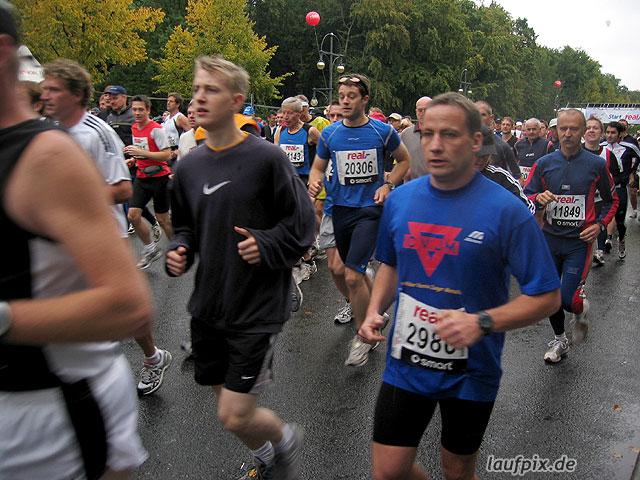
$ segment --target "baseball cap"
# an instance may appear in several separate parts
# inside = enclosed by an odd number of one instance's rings
[[[402,116],[400,114],[393,112],[395,113],[391,113],[388,118],[391,118],[397,121],[401,121],[402,120]]]
[[[494,141],[494,135],[490,128],[482,123],[481,132],[483,136],[483,143],[481,148],[477,153],[476,151],[476,156],[482,156],[490,154],[495,156],[496,152],[496,149]]]
[[[523,124],[521,121],[517,121],[516,124],[516,126],[522,126]]]
[[[387,118],[381,113],[377,112],[373,112],[369,114],[369,117],[386,123],[387,122]]]
[[[105,93],[114,94],[120,94],[127,95],[126,89],[124,87],[120,86],[113,86]]]
[[[243,113],[245,115],[253,115],[255,112],[254,108],[251,106],[249,105],[244,108]]]
[[[549,128],[557,126],[557,118],[554,118],[550,120],[549,124]]]

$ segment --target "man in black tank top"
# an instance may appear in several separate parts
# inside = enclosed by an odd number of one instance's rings
[[[148,287],[139,275],[116,229],[102,190],[103,186],[91,161],[68,135],[50,123],[38,120],[17,95],[18,35],[9,7],[0,1],[0,99],[3,105],[0,115],[0,245],[7,253],[0,270],[0,425],[0,478],[99,478],[116,470],[124,474],[144,462],[146,455],[136,431],[137,408],[131,375],[115,341],[148,333],[151,321],[151,300]]]

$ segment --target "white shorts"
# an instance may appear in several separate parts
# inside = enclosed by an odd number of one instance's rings
[[[325,214],[323,214],[319,231],[318,240],[318,244],[320,249],[332,248],[336,247],[334,231],[332,217]]]
[[[73,426],[70,422],[63,395],[59,388],[23,392],[0,392],[0,479],[67,480],[85,479],[84,466]],[[124,356],[120,356],[107,371],[89,380],[92,392],[102,412],[108,439],[107,467],[117,471],[135,468],[144,462],[147,456],[137,432],[138,409],[136,392],[129,365]]]

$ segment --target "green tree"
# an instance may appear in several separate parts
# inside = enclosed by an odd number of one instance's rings
[[[159,73],[154,78],[159,84],[157,92],[177,91],[188,96],[191,90],[193,63],[195,58],[202,55],[221,55],[227,59],[244,67],[251,77],[250,91],[261,101],[278,96],[278,89],[287,73],[272,78],[269,69],[269,62],[276,50],[276,46],[268,47],[264,38],[255,34],[252,23],[244,9],[246,2],[242,0],[189,0],[187,5],[186,26],[176,26],[164,49],[164,58],[157,62]]]
[[[111,0],[107,1],[95,0],[13,0],[18,12],[25,42],[40,61],[45,62],[58,58],[68,58],[78,61],[92,74],[95,83],[99,83],[108,70],[115,64],[132,65],[146,58],[146,42],[140,37],[139,33],[153,31],[158,23],[162,21],[164,13],[161,9],[146,7],[135,8],[132,4],[132,0]]]

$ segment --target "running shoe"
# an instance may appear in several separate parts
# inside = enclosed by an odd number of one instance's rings
[[[305,281],[310,280],[311,276],[317,273],[317,268],[316,264],[313,260],[309,263],[305,262],[304,260],[300,266],[302,276],[302,280]]]
[[[140,374],[140,378],[137,387],[138,392],[143,395],[147,395],[153,393],[159,389],[162,384],[164,378],[164,374],[166,370],[170,365],[172,361],[172,356],[170,352],[166,350],[159,349],[161,356],[161,360],[156,364],[151,364],[143,361],[143,366]]]
[[[613,247],[612,241],[611,238],[607,238],[605,241],[604,249],[606,254],[610,253]]]
[[[292,297],[291,312],[297,312],[300,308],[302,304],[303,300],[303,295],[300,287],[298,283],[294,280],[293,284],[294,284],[292,293]]]
[[[162,235],[162,230],[158,222],[156,222],[151,228],[152,237],[153,241],[157,243],[161,237]]]
[[[289,446],[283,452],[276,452],[275,458],[274,469],[275,473],[273,478],[279,480],[299,480],[300,476],[302,459],[302,447],[304,434],[302,428],[294,424],[288,424],[294,434]]]
[[[602,250],[597,250],[595,254],[593,259],[595,264],[600,266],[604,265],[605,261],[604,256],[604,251]]]
[[[186,341],[181,344],[181,348],[186,354],[186,359],[191,358],[193,354],[192,343],[191,341]]]
[[[632,212],[629,216],[629,218],[637,218],[637,212],[636,210],[632,210]]]
[[[317,241],[316,241],[309,250],[311,259],[317,258],[316,257],[319,251],[319,247]]]
[[[334,319],[335,324],[345,324],[351,322],[354,318],[351,306],[349,302],[346,302],[345,304],[336,315]]]
[[[569,348],[569,343],[568,339],[562,340],[555,340],[555,339],[548,343],[549,348],[544,355],[544,360],[552,363],[556,363],[560,361],[564,355],[568,352]]]
[[[624,259],[626,256],[625,241],[619,239],[618,242],[618,256],[620,259]]]
[[[585,298],[583,301],[583,312],[580,314],[574,314],[570,322],[572,330],[572,343],[577,344],[581,343],[587,335],[589,330],[589,324],[586,318],[588,312],[590,308],[589,301]]]
[[[131,235],[135,234],[135,230],[132,224],[130,224],[128,229],[127,231],[127,235]]]
[[[344,364],[349,366],[359,367],[364,366],[367,362],[369,353],[373,346],[373,345],[363,342],[357,334],[356,334],[354,338],[351,343],[349,355]]]
[[[269,466],[264,465],[260,466],[254,466],[237,480],[276,480],[275,473],[274,475],[275,470],[273,465]]]
[[[157,246],[154,249],[148,253],[143,255],[143,256],[138,263],[137,267],[143,270],[148,269],[154,261],[162,257],[163,253],[162,249]]]

